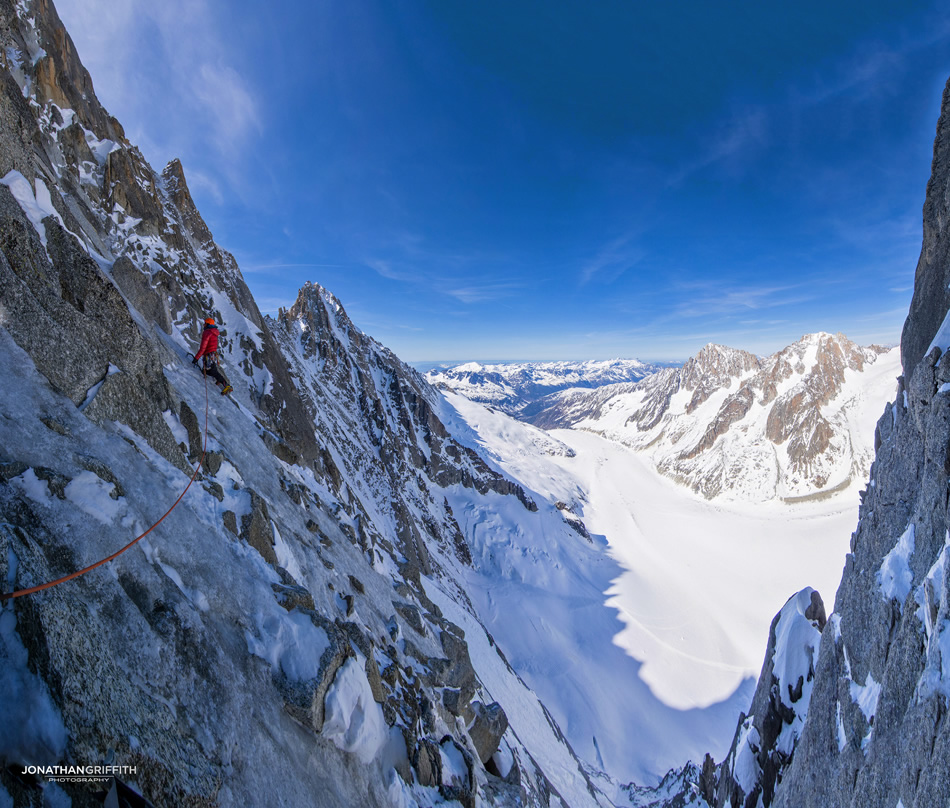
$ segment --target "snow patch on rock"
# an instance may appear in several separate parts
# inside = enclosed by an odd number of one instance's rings
[[[909,562],[915,548],[915,528],[912,522],[907,527],[892,550],[884,557],[882,564],[876,575],[880,589],[885,599],[896,600],[901,606],[909,595],[913,577]]]
[[[375,702],[365,671],[365,659],[349,658],[339,670],[325,700],[325,721],[322,735],[335,743],[340,749],[355,754],[365,765],[376,758],[389,739],[389,731],[380,705]]]

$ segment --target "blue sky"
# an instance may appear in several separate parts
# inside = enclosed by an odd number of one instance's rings
[[[197,203],[219,243],[234,253],[263,312],[290,305],[307,279],[337,294],[358,326],[410,361],[480,358],[685,358],[711,340],[767,354],[814,330],[841,331],[860,342],[896,342],[909,303],[921,236],[921,213],[941,92],[950,72],[950,16],[937,4],[896,2],[828,3],[435,0],[431,2],[279,0],[272,4],[235,0],[58,0],[60,11],[102,100],[157,169],[179,156]]]

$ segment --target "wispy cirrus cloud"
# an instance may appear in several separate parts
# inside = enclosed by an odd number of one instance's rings
[[[462,287],[443,289],[444,293],[464,303],[477,303],[495,300],[509,297],[524,288],[524,284],[513,282],[472,284]]]
[[[253,145],[263,132],[260,103],[251,80],[240,72],[241,56],[224,29],[225,11],[215,0],[165,0],[160,4],[143,0],[58,0],[57,7],[93,80],[100,100],[127,128],[127,134],[159,168],[172,157],[181,157],[193,184],[208,191],[217,202],[226,198],[220,186],[223,179],[234,189],[244,187],[244,170]],[[188,163],[202,164],[201,175],[194,178]]]
[[[259,134],[263,132],[257,104],[244,80],[233,67],[226,64],[215,64],[203,63],[199,69],[199,79],[194,85],[194,94],[204,109],[208,111],[215,143],[229,155],[238,158],[245,143],[254,133]]]
[[[345,265],[330,263],[292,263],[272,262],[274,263],[252,264],[241,264],[241,269],[244,274],[279,274],[284,270],[288,269],[307,268],[339,268]]]
[[[857,49],[841,58],[831,68],[812,74],[807,81],[798,81],[790,89],[790,95],[801,105],[816,105],[845,94],[853,95],[856,89],[869,93],[877,92],[888,85],[882,78],[922,50],[950,39],[950,21],[941,7],[935,5],[929,14],[927,24],[914,29],[913,35],[903,32],[887,45],[879,40],[866,41]]]
[[[728,116],[722,120],[698,155],[681,166],[671,174],[667,184],[674,188],[681,185],[694,174],[714,165],[731,161],[743,162],[748,159],[749,153],[755,153],[761,145],[765,143],[769,135],[770,120],[769,111],[761,106],[748,106],[743,108],[732,110]]]
[[[595,279],[611,282],[616,280],[622,275],[641,261],[646,256],[646,252],[633,241],[639,236],[639,232],[633,231],[624,234],[604,244],[596,255],[581,268],[579,279],[582,286],[587,284]]]
[[[672,316],[680,318],[699,318],[713,316],[735,316],[751,311],[797,305],[814,299],[816,295],[802,292],[798,285],[755,286],[727,286],[704,283],[690,286],[680,286],[682,298],[674,307]]]
[[[879,39],[866,39],[857,43],[852,50],[818,69],[792,76],[768,99],[735,98],[716,120],[698,132],[698,155],[672,172],[668,181],[670,187],[679,187],[694,175],[712,166],[722,165],[741,171],[750,167],[762,148],[777,140],[787,140],[797,127],[797,120],[805,112],[837,99],[846,99],[847,106],[852,107],[867,97],[892,92],[894,76],[924,49],[950,41],[950,19],[936,6],[930,14],[929,25],[915,28],[913,34],[901,32],[886,43]]]
[[[525,288],[525,282],[511,279],[513,275],[511,258],[501,252],[479,249],[461,249],[451,245],[434,244],[416,231],[398,230],[378,239],[378,255],[362,258],[360,262],[381,277],[449,297],[467,305],[506,298]]]
[[[408,271],[396,268],[393,261],[375,258],[366,258],[362,262],[380,276],[389,280],[415,283],[423,280],[422,276],[417,272]]]

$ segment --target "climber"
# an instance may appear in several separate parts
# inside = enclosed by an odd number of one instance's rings
[[[217,357],[219,331],[215,324],[214,319],[209,317],[205,321],[205,325],[199,350],[192,361],[192,365],[198,365],[199,359],[203,358],[203,372],[213,378],[218,386],[222,388],[221,394],[226,395],[233,391],[232,387],[218,366]]]

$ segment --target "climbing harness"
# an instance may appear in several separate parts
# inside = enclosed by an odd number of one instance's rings
[[[93,564],[58,579],[32,587],[5,594],[0,593],[0,601],[31,594],[50,588],[78,577],[111,561],[128,550],[139,541],[154,530],[179,504],[200,472],[206,453],[208,426],[209,400],[207,375],[205,378],[205,395],[206,399],[204,435],[201,456],[192,476],[185,488],[169,509],[154,524],[115,553]]]

